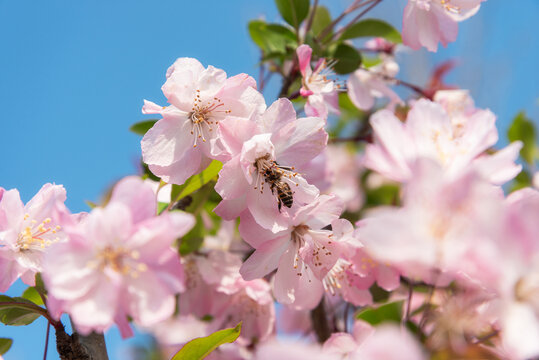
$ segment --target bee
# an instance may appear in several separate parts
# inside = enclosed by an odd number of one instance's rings
[[[277,168],[272,166],[265,169],[264,174],[265,180],[270,184],[270,188],[273,194],[277,193],[278,205],[278,209],[280,213],[283,204],[290,209],[293,204],[293,195],[292,191],[290,187],[286,182],[282,181],[282,172]]]

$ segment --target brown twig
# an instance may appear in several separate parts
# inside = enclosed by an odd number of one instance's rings
[[[315,309],[311,310],[310,314],[313,327],[319,343],[323,343],[329,338],[331,334],[331,330],[329,327],[326,313],[324,305],[324,299],[322,298],[320,302]]]
[[[411,310],[411,306],[413,291],[413,285],[408,285],[408,293],[406,311],[405,316],[403,320],[403,323],[407,323],[410,319]]]
[[[342,14],[340,15],[328,25],[324,28],[320,34],[316,39],[320,41],[322,41],[331,31],[344,17],[362,6],[363,6],[361,0],[355,0],[348,8],[344,10]]]
[[[333,40],[337,38],[345,31],[351,26],[357,22],[360,19],[367,13],[380,3],[383,0],[370,0],[365,3],[361,5],[363,6],[369,4],[367,3],[371,3],[371,5],[364,10],[355,17],[346,25],[337,31],[333,37]]]
[[[49,341],[50,331],[51,323],[49,322],[47,322],[47,326],[45,342],[45,346],[44,351],[43,360],[46,360],[48,351],[48,347]]]
[[[308,20],[306,24],[305,30],[305,34],[307,34],[309,31],[312,25],[317,8],[318,4],[318,0],[314,0],[314,1],[311,13]]]

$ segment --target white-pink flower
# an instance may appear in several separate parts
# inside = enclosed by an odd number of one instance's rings
[[[192,215],[178,212],[165,213],[156,217],[156,203],[155,194],[150,186],[137,177],[127,177],[115,186],[109,204],[103,208],[96,208],[78,225],[64,227],[69,240],[55,245],[45,259],[43,270],[44,281],[49,291],[48,305],[57,317],[62,311],[70,314],[77,330],[85,334],[93,330],[102,332],[116,322],[124,336],[130,333],[127,316],[143,326],[150,326],[171,316],[175,309],[175,294],[184,290],[184,274],[177,251],[171,247],[176,239],[186,233],[195,224]]]
[[[324,352],[328,357],[331,356],[341,355],[343,359],[358,360],[418,360],[427,359],[426,355],[423,351],[418,341],[406,330],[394,325],[384,324],[378,326],[374,328],[368,324],[357,320],[354,325],[353,334],[341,333],[334,333],[326,342],[323,348]]]
[[[370,120],[374,133],[374,143],[367,146],[365,156],[365,166],[372,169],[393,180],[404,182],[411,178],[411,166],[420,158],[427,158],[435,161],[444,169],[444,173],[450,177],[457,177],[472,166],[494,184],[501,184],[511,179],[520,172],[521,166],[514,163],[522,146],[521,142],[516,142],[492,155],[486,155],[485,151],[497,142],[498,134],[495,125],[496,116],[488,110],[478,110],[465,117],[465,112],[459,112],[452,118],[440,104],[423,99],[415,103],[409,112],[405,123],[401,122],[393,113],[387,110],[382,110],[374,114]]]
[[[366,250],[377,260],[394,266],[406,276],[430,282],[440,280],[439,275],[443,273],[450,278],[465,276],[478,281],[487,283],[500,276],[499,268],[492,268],[490,257],[496,253],[496,245],[491,239],[497,228],[492,225],[500,222],[502,214],[502,192],[482,179],[475,173],[469,172],[456,179],[449,180],[443,176],[443,172],[439,165],[429,160],[422,160],[413,167],[413,178],[404,189],[404,203],[402,208],[386,208],[378,210],[359,223],[358,235]]]
[[[243,280],[238,271],[236,278],[235,276],[229,284],[223,280],[217,290],[228,295],[222,299],[226,302],[226,307],[218,313],[214,321],[214,327],[215,331],[228,327],[234,327],[242,320],[242,329],[240,337],[238,340],[241,344],[248,345],[265,341],[275,332],[275,309],[273,297],[271,295],[271,287],[268,282],[262,279],[256,279],[248,281]]]
[[[299,66],[302,77],[302,86],[299,93],[304,97],[307,97],[307,102],[305,106],[305,113],[309,116],[314,116],[327,118],[329,112],[339,114],[338,93],[340,86],[333,80],[328,78],[333,74],[330,67],[324,58],[320,59],[313,70],[311,67],[311,62],[312,50],[310,46],[303,44],[297,48],[296,52],[298,57]]]
[[[331,231],[322,229],[337,219],[343,209],[343,205],[339,198],[323,195],[315,201],[299,209],[289,222],[285,230],[275,233],[262,228],[248,212],[242,214],[240,225],[240,233],[247,242],[257,250],[243,263],[240,272],[245,280],[250,280],[260,278],[277,269],[274,281],[274,294],[277,300],[284,304],[293,304],[297,308],[315,308],[324,292],[322,280],[337,261],[341,253],[341,245],[334,239]]]
[[[506,202],[506,212],[503,225],[504,230],[499,233],[497,245],[498,257],[490,260],[491,264],[499,269],[501,275],[497,284],[497,290],[499,295],[500,311],[501,343],[503,349],[511,359],[527,359],[539,356],[539,344],[537,340],[539,336],[539,221],[539,191],[531,188],[526,188],[510,194]]]
[[[392,109],[398,104],[404,104],[400,98],[390,87],[392,80],[399,71],[399,67],[392,57],[386,57],[383,62],[368,69],[360,68],[350,75],[347,81],[347,86],[349,98],[356,107],[362,110],[370,110],[375,104],[376,98],[388,98],[389,102],[387,108]]]
[[[288,219],[297,208],[313,201],[319,193],[318,189],[310,184],[298,173],[294,169],[312,159],[322,151],[326,145],[328,136],[324,129],[324,118],[310,117],[297,119],[293,105],[286,99],[280,99],[271,105],[256,123],[240,119],[227,119],[222,126],[223,138],[233,156],[231,160],[225,163],[220,173],[215,189],[223,199],[215,209],[216,213],[227,220],[233,220],[247,208],[259,225],[273,231],[279,231],[286,228]]]
[[[272,340],[261,345],[257,350],[253,360],[273,360],[277,359],[282,360],[343,360],[340,355],[323,353],[321,345],[288,340],[288,341],[279,342],[276,340]]]
[[[66,237],[60,225],[63,221],[69,220],[70,215],[64,204],[66,197],[65,189],[60,185],[45,184],[35,196],[24,206],[16,189],[6,190],[0,187],[0,292],[4,292],[20,277],[25,284],[35,286],[35,274],[42,271],[42,263],[45,252],[49,251],[51,245],[55,243],[65,241]]]
[[[456,41],[458,30],[458,22],[466,19],[474,15],[479,9],[480,5],[484,0],[409,0],[404,12],[403,19],[403,28],[402,35],[404,44],[416,50],[420,49],[422,46],[433,52],[437,51],[438,44],[440,41],[445,48],[448,43]]]
[[[369,289],[375,282],[382,288],[388,291],[395,290],[400,284],[400,276],[399,272],[392,268],[373,259],[365,250],[362,244],[356,237],[352,224],[348,221],[343,219],[332,221],[332,229],[335,240],[337,240],[344,245],[347,251],[342,251],[341,257],[327,274],[323,280],[325,290],[332,295],[340,295],[345,300],[357,306],[363,306],[372,304],[372,296]]]
[[[225,72],[212,66],[205,68],[194,58],[180,58],[167,70],[167,80],[161,88],[171,106],[162,107],[146,100],[142,113],[151,114],[156,113],[164,116],[146,134],[141,142],[143,159],[153,173],[169,183],[181,184],[192,175],[205,168],[212,159],[228,156],[220,152],[218,123],[230,115],[249,119],[253,114],[263,112],[266,105],[261,94],[257,91],[254,79],[246,74],[240,74],[228,79]]]

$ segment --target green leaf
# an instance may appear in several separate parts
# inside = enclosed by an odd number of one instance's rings
[[[379,57],[362,57],[362,65],[367,68],[370,68],[379,64],[382,63],[383,60]]]
[[[380,306],[376,308],[368,308],[362,311],[357,314],[356,318],[367,322],[372,325],[376,325],[386,321],[397,322],[397,323],[401,322],[402,316],[402,310],[404,302],[403,300],[391,303]]]
[[[361,63],[361,56],[359,52],[354,48],[346,44],[340,43],[335,47],[331,53],[331,57],[337,61],[333,68],[337,74],[347,74],[353,72],[358,69]]]
[[[206,337],[198,338],[192,340],[183,346],[181,350],[171,359],[173,360],[199,360],[203,359],[219,346],[225,343],[232,343],[237,339],[241,331],[241,321],[235,328],[231,328],[218,331]]]
[[[534,125],[532,121],[528,118],[524,112],[520,112],[514,119],[508,131],[508,138],[511,142],[519,140],[523,142],[523,147],[520,152],[521,157],[529,164],[532,165],[533,164],[537,149],[536,148],[536,134]]]
[[[352,25],[342,33],[340,40],[344,40],[362,37],[381,37],[391,42],[396,43],[402,43],[402,38],[398,30],[389,24],[383,21],[375,19],[367,19]]]
[[[320,35],[325,28],[331,23],[331,16],[329,10],[324,6],[317,6],[311,27],[311,30],[315,36]]]
[[[204,239],[205,231],[204,224],[202,219],[200,215],[196,215],[196,221],[195,226],[182,238],[179,247],[180,256],[184,256],[190,253],[197,251],[202,245]]]
[[[3,355],[11,348],[13,341],[12,339],[4,338],[0,338],[0,355]]]
[[[132,125],[129,129],[131,131],[139,135],[145,135],[145,134],[149,129],[153,127],[153,125],[159,120],[157,119],[149,119],[151,120],[146,120],[138,122]]]
[[[395,206],[399,205],[399,195],[400,189],[398,185],[390,184],[386,184],[374,189],[365,189],[366,196],[365,207],[373,207],[387,205]]]
[[[45,305],[44,304],[41,297],[35,287],[28,287],[21,296],[39,306]]]
[[[35,286],[36,290],[42,294],[43,294],[47,295],[47,291],[44,284],[41,274],[42,273],[37,273],[35,276]]]
[[[510,192],[516,191],[523,188],[532,186],[532,181],[533,181],[532,177],[526,170],[522,170],[515,178],[511,184],[511,187]]]
[[[254,20],[249,22],[248,27],[249,33],[252,39],[263,51],[266,56],[272,53],[272,57],[279,56],[286,53],[288,47],[293,48],[297,47],[297,42],[295,34],[288,28],[284,26],[276,24],[269,24],[260,20]]]
[[[276,5],[281,15],[285,21],[296,29],[298,29],[302,22],[307,16],[309,12],[310,0],[275,0]]]
[[[12,298],[4,295],[0,295],[0,321],[6,325],[18,326],[30,324],[40,316],[45,313],[45,310],[39,307],[32,302],[24,298],[20,297]]]
[[[214,159],[207,168],[200,173],[194,175],[187,179],[185,183],[181,185],[173,185],[171,192],[171,201],[177,202],[182,198],[193,193],[212,180],[215,179],[222,167],[222,163]]]

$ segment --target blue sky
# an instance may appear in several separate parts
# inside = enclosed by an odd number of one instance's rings
[[[0,0],[0,42],[3,46],[0,62],[1,142],[0,187],[19,189],[25,202],[46,182],[62,183],[68,191],[67,205],[75,212],[87,210],[84,200],[98,200],[101,193],[114,181],[133,172],[140,153],[139,137],[127,131],[131,124],[144,118],[140,111],[144,97],[163,105],[165,100],[160,90],[167,67],[179,56],[197,57],[203,64],[224,68],[230,76],[244,71],[257,77],[258,52],[249,39],[246,29],[247,20],[263,17],[270,21],[278,20],[273,1],[233,0],[229,1],[203,0],[195,1],[149,0],[83,1],[55,0],[33,2]],[[459,40],[436,54],[429,54],[425,51],[400,53],[399,60],[403,63],[401,78],[422,85],[435,63],[451,58],[459,58],[462,64],[449,76],[449,82],[471,90],[478,106],[492,109],[498,116],[502,142],[509,119],[523,108],[537,121],[539,117],[539,73],[539,49],[534,38],[539,6],[538,0],[501,1],[489,0],[475,17],[460,25]],[[33,359],[42,356],[46,322],[37,321],[32,326],[18,328],[0,326],[0,337],[13,337],[16,343],[5,359]],[[371,15],[392,22],[399,30],[405,0],[385,0]],[[125,343],[119,341],[117,330],[113,329],[107,336],[111,358],[119,358]],[[321,4],[329,4],[334,15],[351,0],[321,0]],[[273,101],[278,85],[274,81],[265,93],[267,101]],[[16,296],[22,292],[23,286],[18,284],[8,293]],[[48,359],[58,359],[52,342]]]

